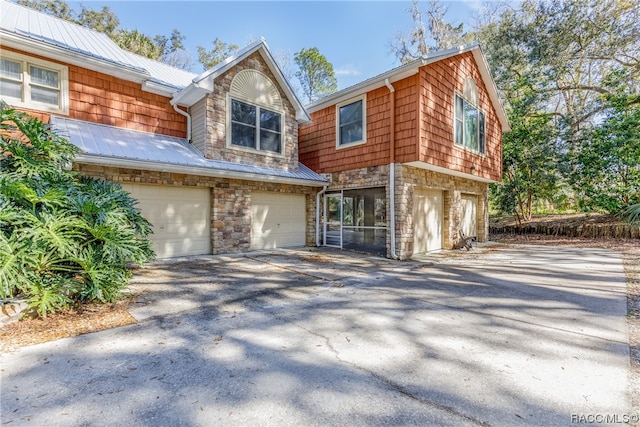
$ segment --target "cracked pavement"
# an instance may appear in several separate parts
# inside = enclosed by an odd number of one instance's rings
[[[153,426],[448,425],[463,426],[570,425],[574,416],[603,415],[632,418],[629,388],[629,351],[626,324],[626,291],[620,255],[606,250],[513,246],[449,257],[427,257],[419,262],[401,262],[324,249],[310,249],[169,260],[136,272],[130,291],[141,294],[132,313],[138,324],[24,348],[1,356],[1,424],[13,426],[89,426],[114,425]]]

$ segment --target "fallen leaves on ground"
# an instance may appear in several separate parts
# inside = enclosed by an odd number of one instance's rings
[[[137,321],[128,313],[127,308],[132,299],[128,298],[113,303],[99,304],[88,304],[72,309],[49,315],[45,318],[26,318],[6,325],[0,329],[0,352],[12,351],[25,346],[36,344],[103,330],[135,323]]]

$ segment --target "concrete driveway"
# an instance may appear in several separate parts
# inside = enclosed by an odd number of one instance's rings
[[[2,426],[153,426],[452,425],[570,425],[574,423],[615,423],[633,421],[628,384],[629,352],[626,325],[626,290],[620,256],[604,250],[514,246],[483,249],[453,257],[427,257],[419,262],[401,262],[319,249],[252,254],[248,256],[195,258],[157,264],[137,273],[132,289],[144,293],[133,313],[139,324],[30,347],[2,356]]]

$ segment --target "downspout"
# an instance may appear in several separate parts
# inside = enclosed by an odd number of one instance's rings
[[[316,247],[317,247],[321,246],[320,241],[320,200],[321,196],[325,193],[328,187],[329,186],[325,185],[322,190],[319,191],[316,196]]]
[[[177,105],[172,102],[171,103],[175,111],[184,116],[187,118],[187,140],[190,144],[192,142],[191,133],[192,132],[191,125],[191,115],[178,107]]]
[[[399,259],[399,258],[396,252],[396,238],[395,201],[395,89],[390,82],[388,78],[385,78],[385,84],[390,92],[390,151],[389,156],[390,202],[390,224],[391,246],[390,251],[392,259]]]

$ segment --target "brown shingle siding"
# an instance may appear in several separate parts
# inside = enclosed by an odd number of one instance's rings
[[[483,178],[501,180],[501,144],[502,136],[500,124],[471,51],[460,55],[422,67],[418,74],[393,83],[395,90],[395,163],[419,161],[469,174],[472,165]],[[384,87],[367,93],[367,142],[362,146],[336,150],[335,107],[331,106],[311,114],[313,123],[302,127],[300,131],[300,158],[303,163],[320,172],[337,172],[347,164],[354,168],[377,166],[389,163],[390,98],[388,89]],[[461,93],[467,75],[475,80],[478,91],[479,105],[486,115],[486,136],[487,150],[484,156],[454,145],[454,95],[456,91]]]
[[[501,133],[497,115],[491,103],[478,68],[471,52],[453,57],[449,60],[435,63],[421,69],[420,78],[423,89],[422,94],[423,116],[421,122],[421,129],[424,137],[421,141],[420,160],[438,166],[469,174],[473,165],[481,176],[488,179],[499,180],[501,175]],[[486,132],[487,152],[484,156],[454,145],[454,116],[454,92],[462,93],[464,81],[469,75],[477,84],[479,105],[486,115]]]
[[[1,47],[24,55],[66,65],[69,70],[69,113],[68,117],[81,120],[133,129],[166,134],[181,137],[186,137],[186,118],[174,111],[169,102],[169,98],[142,90],[140,84],[123,80],[109,75],[36,55],[9,48]],[[48,122],[50,114],[38,114],[44,121]]]

